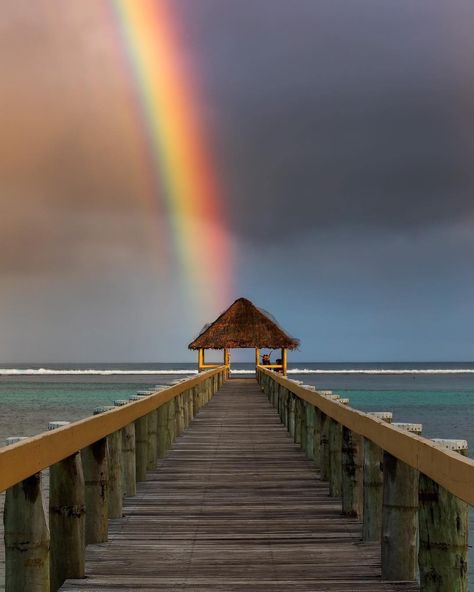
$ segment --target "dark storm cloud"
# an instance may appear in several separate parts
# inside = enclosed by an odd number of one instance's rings
[[[470,66],[474,60],[474,45],[468,24],[473,22],[474,8],[467,1],[449,5],[440,1],[382,3],[368,0],[357,2],[320,2],[312,0],[232,2],[208,0],[195,4],[185,0],[181,3],[195,60],[204,68],[209,97],[208,116],[213,123],[217,150],[227,186],[230,220],[239,233],[254,239],[275,240],[300,232],[351,226],[365,231],[412,230],[474,218],[474,171],[473,167],[474,93]]]

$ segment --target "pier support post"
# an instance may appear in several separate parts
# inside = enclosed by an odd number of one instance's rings
[[[193,410],[193,419],[197,414],[199,409],[198,404],[198,387],[194,387],[191,391],[192,402]]]
[[[119,430],[109,435],[107,438],[109,457],[108,477],[109,479],[109,505],[108,510],[109,518],[121,518],[123,507],[122,466],[122,432]]]
[[[383,498],[381,555],[382,559],[382,579],[394,581],[407,581],[416,580],[418,555],[418,488],[419,474],[417,470],[404,463],[384,450],[383,459]],[[421,424],[396,424],[401,428],[411,432],[420,434],[422,430]]]
[[[192,389],[189,389],[186,393],[187,409],[187,413],[188,419],[187,426],[189,426],[193,420],[194,419],[193,402]],[[215,376],[214,382],[217,393],[218,387],[218,376]]]
[[[176,437],[176,427],[175,412],[175,408],[174,401],[169,401],[166,405],[168,408],[168,429],[170,441],[170,446],[175,441]]]
[[[278,413],[280,413],[281,401],[281,389],[279,384],[275,382],[275,408]]]
[[[80,452],[78,452],[50,467],[50,491],[49,508],[51,545],[50,558],[50,573],[51,591],[56,592],[67,578],[78,579],[85,577],[85,488],[83,471]],[[47,429],[56,429],[70,422],[51,422]]]
[[[295,413],[296,401],[296,397],[290,390],[289,395],[289,400],[288,409],[289,415],[288,430],[291,436],[294,440],[295,436]]]
[[[420,543],[419,556],[420,584],[422,592],[468,592],[467,576],[468,535],[469,525],[468,505],[425,475],[420,474],[419,489],[419,539]],[[440,444],[467,456],[467,443],[462,440],[435,440]]]
[[[190,421],[190,417],[188,401],[189,397],[188,398],[189,392],[188,390],[182,393],[181,398],[182,396],[183,406],[183,430],[185,430],[189,425]],[[211,381],[212,388],[213,386],[214,379],[211,380]]]
[[[314,461],[315,455],[315,451],[314,453],[315,445],[315,407],[311,404],[307,402],[306,409],[306,436],[305,449],[307,458]]]
[[[321,412],[321,421],[320,444],[320,478],[324,481],[328,481],[329,477],[329,430],[330,418],[325,414]]]
[[[184,428],[184,415],[183,408],[182,395],[177,395],[174,400],[175,408],[176,430],[176,435],[179,436],[183,432]],[[207,400],[208,390],[208,385],[206,380],[203,386],[202,397],[201,402],[201,406],[206,404]]]
[[[50,536],[44,509],[41,485],[41,474],[37,473],[7,490],[5,499],[4,518],[5,558],[5,592],[23,592],[27,590],[33,592],[50,592]],[[11,444],[18,442],[21,438],[9,438],[6,443]]]
[[[342,493],[342,426],[336,421],[330,418],[329,423],[329,495],[332,497],[341,497]]]
[[[148,461],[148,421],[147,416],[144,416],[135,421],[135,435],[136,465],[136,481],[138,482],[145,481]]]
[[[344,426],[342,432],[342,511],[345,515],[356,518],[361,518],[363,509],[363,438]]]
[[[282,420],[284,424],[288,431],[289,425],[289,404],[290,394],[288,390],[289,389],[283,388],[282,414]]]
[[[321,453],[320,455],[321,447],[321,434],[322,416],[322,412],[317,408],[315,408],[314,434],[314,460],[316,468],[320,468],[321,464]]]
[[[275,381],[272,380],[270,383],[270,395],[269,400],[270,398],[270,403],[274,409],[276,406],[276,385]]]
[[[300,444],[301,448],[305,451],[306,450],[307,430],[307,426],[306,417],[307,413],[306,410],[308,405],[306,401],[300,399]]]
[[[122,484],[123,480],[122,475],[122,436],[121,429],[107,436],[108,468],[108,480],[107,484],[108,494],[108,518],[115,518],[122,517],[122,511],[123,491]],[[99,406],[94,409],[94,416],[114,409],[115,406]],[[144,397],[144,395],[137,395],[130,397],[136,400]]]
[[[383,452],[381,448],[369,440],[364,439],[364,468],[363,489],[364,495],[362,540],[365,542],[375,542],[381,540],[382,524],[383,484]],[[391,424],[392,412],[372,412],[368,413]]]
[[[172,424],[174,425],[174,418],[170,417],[171,401],[159,407],[157,411],[158,421],[158,458],[160,459],[164,458],[172,443],[172,434],[170,429]]]
[[[122,494],[125,496],[136,496],[136,473],[135,440],[135,424],[131,423],[120,430],[121,438],[122,489]],[[128,404],[129,400],[114,400],[114,406],[124,406]]]
[[[135,423],[131,423],[121,430],[122,434],[122,483],[123,491],[126,496],[136,496],[136,462]]]
[[[147,423],[148,429],[148,453],[147,470],[151,471],[156,468],[157,460],[157,412],[158,411],[154,410],[147,415],[148,419]]]
[[[276,383],[276,402],[277,400],[276,410],[279,416],[280,417],[281,417],[282,399],[282,388],[280,384]]]
[[[365,438],[364,443],[364,471],[363,488],[364,494],[363,523],[363,541],[367,542],[380,540],[381,532],[381,525],[383,482],[382,464],[383,456],[382,449]]]
[[[81,451],[81,456],[83,467],[85,487],[85,505],[86,509],[85,526],[85,545],[106,542],[108,539],[108,499],[109,495],[108,488],[108,460],[107,439],[104,437]]]

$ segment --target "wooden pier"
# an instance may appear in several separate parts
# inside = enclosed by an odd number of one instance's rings
[[[340,502],[328,497],[328,484],[321,482],[312,464],[293,441],[254,380],[232,380],[227,382],[186,431],[176,441],[170,452],[138,487],[137,497],[128,499],[124,506],[124,519],[111,522],[108,542],[102,545],[91,545],[87,552],[87,579],[66,582],[61,591],[157,590],[256,591],[337,591],[348,590],[373,591],[418,590],[413,584],[382,583],[380,573],[380,545],[361,544],[361,524],[342,516]]]
[[[430,441],[420,436],[420,424],[390,424],[391,413],[366,414],[353,409],[334,393],[316,390],[259,365],[256,380],[228,379],[228,366],[221,366],[159,391],[142,392],[111,407],[97,408],[96,415],[69,425],[54,424],[51,431],[10,445],[0,450],[0,490],[7,490],[5,514],[6,592],[18,592],[170,590],[247,591],[382,591],[467,592],[468,505],[474,503],[474,461],[461,455],[468,445],[462,441]],[[45,513],[40,484],[40,472],[50,467],[49,513]]]

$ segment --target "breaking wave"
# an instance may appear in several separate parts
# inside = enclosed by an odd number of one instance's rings
[[[176,370],[172,369],[160,370],[132,370],[104,369],[51,369],[47,368],[31,369],[18,369],[8,368],[4,369],[0,368],[0,375],[6,376],[39,375],[49,375],[53,376],[60,375],[98,375],[103,376],[126,375],[184,375],[197,374],[197,370],[193,369],[182,369]]]
[[[0,376],[62,376],[82,376],[87,375],[94,376],[121,376],[146,375],[150,376],[157,375],[197,375],[197,370],[193,368],[185,369],[161,369],[157,370],[149,369],[97,369],[93,368],[83,369],[27,368],[23,369],[13,368],[0,368]],[[449,375],[474,374],[474,368],[371,368],[349,368],[327,369],[301,368],[290,368],[287,373],[291,375]],[[231,369],[231,375],[252,375],[256,372],[251,369],[237,369]]]

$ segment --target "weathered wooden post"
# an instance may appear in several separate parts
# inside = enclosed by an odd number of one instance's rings
[[[186,392],[186,396],[187,416],[187,427],[190,425],[193,420],[194,417],[193,412],[192,389],[188,389]],[[217,384],[217,374],[214,378],[214,382],[216,386]]]
[[[319,408],[315,408],[314,429],[314,460],[316,468],[320,468],[321,464],[321,457],[320,453],[321,447],[321,435],[322,417],[322,413]]]
[[[50,550],[50,583],[52,592],[58,590],[66,579],[79,579],[85,577],[85,488],[83,471],[80,452],[78,452],[50,467],[50,490],[49,509],[51,545]],[[48,430],[56,429],[68,424],[70,422],[56,421],[48,424]]]
[[[329,430],[330,418],[325,414],[321,411],[321,420],[320,443],[320,476],[321,480],[328,481],[329,477]]]
[[[157,464],[157,411],[153,409],[148,415],[147,425],[148,427],[148,453],[147,470],[151,471],[155,469]]]
[[[145,415],[135,421],[135,443],[136,465],[136,481],[138,482],[146,480],[146,476],[148,461],[148,417]]]
[[[168,409],[168,430],[170,437],[170,446],[175,440],[177,435],[176,432],[175,406],[173,399],[167,403]]]
[[[303,403],[303,418],[302,441],[302,447],[309,459],[314,460],[314,431],[315,409],[313,405],[305,401]],[[316,390],[314,386],[305,384],[301,385],[307,390],[314,392]]]
[[[122,454],[122,491],[125,496],[136,496],[136,474],[135,429],[135,424],[131,423],[120,430],[121,434],[122,444],[121,448]],[[129,400],[114,400],[114,406],[124,406],[129,404]]]
[[[420,581],[422,592],[467,592],[469,509],[467,504],[449,492],[426,475],[420,474],[419,489],[419,559]],[[467,456],[467,441],[461,440],[435,439],[435,443]]]
[[[329,439],[328,443],[329,449],[329,495],[332,497],[341,497],[342,493],[342,426],[336,421],[330,418],[329,425]]]
[[[183,415],[183,431],[188,427],[190,420],[189,421],[188,410],[187,397],[188,391],[185,391],[180,395],[182,399]]]
[[[300,424],[301,425],[300,432],[300,444],[301,448],[305,451],[306,447],[307,433],[306,414],[307,402],[303,400],[300,400],[300,411],[301,415]]]
[[[108,500],[109,496],[108,487],[108,461],[107,438],[102,438],[81,451],[81,455],[83,467],[85,487],[85,505],[86,509],[85,528],[85,540],[86,544],[102,543],[108,540]]]
[[[302,428],[302,417],[303,413],[302,406],[302,400],[295,394],[295,425],[294,442],[297,444],[301,444]]]
[[[175,401],[176,433],[178,436],[183,432],[184,428],[184,415],[183,408],[182,395],[177,395],[174,400]],[[206,395],[206,391],[208,387],[206,386],[203,392],[204,398]],[[205,404],[205,399],[203,399],[202,404]]]
[[[344,515],[361,519],[363,510],[363,438],[343,425],[342,436],[342,511]]]
[[[164,458],[172,443],[173,439],[173,433],[171,429],[174,425],[174,417],[170,417],[170,411],[174,407],[171,401],[158,408],[158,458]]]
[[[283,391],[282,412],[282,421],[288,431],[289,423],[289,402],[290,394],[288,390],[289,389],[284,388]]]
[[[176,396],[171,401],[174,407],[175,432],[177,438],[179,436],[181,432],[180,428],[179,409],[179,398],[180,397]],[[203,395],[202,384],[201,382],[200,401],[200,407],[202,407],[204,403],[203,402]]]
[[[364,439],[364,477],[363,482],[364,497],[362,540],[368,542],[380,541],[381,537],[382,523],[383,487],[383,452],[381,448],[369,440]],[[392,412],[372,412],[368,414],[379,418],[391,424]]]
[[[122,432],[119,430],[107,436],[108,464],[108,481],[107,485],[108,495],[108,518],[117,518],[122,517],[123,487],[122,486],[123,481],[122,474]],[[94,415],[100,414],[114,409],[114,406],[100,406],[95,408]],[[148,395],[137,395],[141,398]]]
[[[311,460],[315,460],[315,419],[316,413],[314,405],[307,403],[306,408],[306,442],[305,446],[306,456]]]
[[[382,560],[382,579],[394,581],[410,581],[416,579],[417,570],[418,500],[418,487],[419,475],[418,471],[385,451],[383,455],[383,498],[381,554]],[[422,430],[422,424],[417,424],[398,423],[393,425],[410,432],[420,434]]]
[[[23,592],[27,590],[33,592],[50,592],[50,536],[44,509],[41,485],[41,474],[37,473],[12,487],[7,490],[5,499],[4,518],[5,562],[5,592]],[[11,437],[6,440],[6,445],[12,445],[25,438],[19,437]]]
[[[271,378],[269,381],[269,401],[273,408],[274,406],[275,408],[275,383]]]
[[[277,382],[276,386],[277,392],[277,412],[280,418],[281,418],[281,414],[283,398],[283,387],[279,384]]]
[[[199,410],[199,388],[200,387],[196,386],[192,389],[192,395],[193,413],[193,417],[197,417],[196,416]]]
[[[281,408],[280,415],[281,421],[287,428],[288,422],[288,391],[286,387],[280,386],[281,399],[281,403],[280,408]]]
[[[290,391],[289,394],[289,415],[288,430],[290,435],[294,440],[295,436],[295,425],[296,417],[295,419],[296,405],[296,400],[297,398],[295,394]]]
[[[124,495],[129,496],[136,496],[136,444],[135,423],[130,423],[122,429],[122,483]]]

